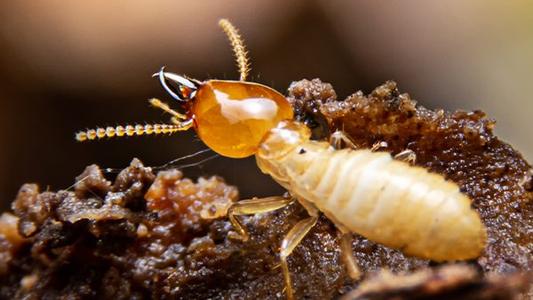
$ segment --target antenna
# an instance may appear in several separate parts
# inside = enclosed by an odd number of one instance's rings
[[[152,135],[165,134],[172,134],[179,131],[188,130],[192,125],[192,120],[189,122],[185,122],[181,125],[171,124],[157,124],[135,125],[131,125],[111,127],[90,129],[76,133],[75,138],[77,141],[82,142],[89,140],[130,136]]]
[[[239,34],[238,30],[229,20],[225,19],[221,19],[218,24],[223,30],[226,34],[232,46],[235,57],[240,74],[240,81],[245,81],[251,68],[249,60],[247,56],[247,52],[242,38]]]

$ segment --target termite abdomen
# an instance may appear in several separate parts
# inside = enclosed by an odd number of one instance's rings
[[[264,172],[271,174],[276,180],[289,189],[298,198],[313,204],[338,226],[362,235],[372,240],[394,248],[400,249],[406,254],[438,261],[470,259],[479,256],[485,245],[486,233],[478,214],[470,206],[470,199],[459,191],[459,187],[442,176],[418,167],[393,159],[389,153],[347,149],[335,150],[326,142],[306,141],[308,137],[302,136],[298,142],[293,142],[284,147],[269,147],[269,145],[279,145],[278,140],[289,134],[281,129],[270,134],[257,156],[258,164]],[[290,129],[293,133],[299,131]]]

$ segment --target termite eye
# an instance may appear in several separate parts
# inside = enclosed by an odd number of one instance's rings
[[[158,77],[161,85],[170,96],[176,100],[181,102],[185,102],[195,97],[198,85],[192,81],[182,76],[172,73],[164,72],[164,66],[159,72],[153,75]]]

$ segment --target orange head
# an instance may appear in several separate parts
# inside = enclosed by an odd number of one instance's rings
[[[236,158],[246,157],[255,154],[263,138],[269,130],[277,126],[280,121],[293,118],[293,111],[291,106],[283,95],[269,87],[256,83],[241,81],[210,80],[203,82],[194,81],[162,70],[159,74],[161,84],[170,95],[183,104],[188,116],[193,120],[193,125],[202,141],[214,151],[224,156]]]

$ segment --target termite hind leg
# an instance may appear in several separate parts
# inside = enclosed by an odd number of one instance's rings
[[[290,274],[287,261],[287,258],[300,243],[307,233],[314,227],[317,222],[318,218],[317,216],[312,216],[298,222],[287,234],[283,240],[281,244],[280,255],[281,265],[285,284],[287,299],[293,299],[293,291],[292,287]]]
[[[338,230],[341,237],[340,240],[341,252],[342,258],[346,267],[348,274],[352,280],[356,281],[360,279],[361,275],[360,269],[359,269],[357,261],[353,254],[352,246],[353,236],[350,232],[346,232],[342,230]]]
[[[410,164],[414,164],[416,161],[416,153],[413,151],[409,149],[407,149],[398,153],[394,156],[395,159],[400,160],[406,162]]]
[[[330,137],[330,145],[336,149],[342,149],[343,147],[342,143],[344,142],[344,144],[350,148],[354,149],[358,148],[357,147],[350,137],[343,131],[339,130],[336,130]]]
[[[238,219],[237,216],[242,215],[248,215],[267,212],[276,210],[284,207],[288,205],[295,200],[292,198],[287,198],[279,196],[274,196],[272,197],[260,198],[256,198],[244,200],[239,201],[234,203],[228,210],[228,217],[238,235],[237,238],[238,238],[244,241],[248,240],[249,236],[244,227]]]

